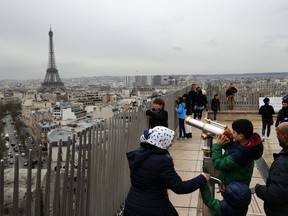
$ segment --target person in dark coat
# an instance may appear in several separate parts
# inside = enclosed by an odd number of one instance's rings
[[[153,101],[153,107],[151,110],[147,109],[146,111],[146,115],[149,116],[149,127],[152,128],[156,126],[161,126],[168,127],[168,112],[164,109],[165,103],[163,99],[159,98],[155,98]]]
[[[205,94],[203,94],[203,92],[200,87],[197,90],[197,94],[196,105],[195,110],[196,108],[196,119],[197,117],[200,121],[201,120],[203,112],[203,110],[207,108],[207,98]]]
[[[238,91],[235,87],[233,83],[229,83],[228,89],[227,89],[225,93],[227,98],[228,110],[233,110],[235,101],[234,99],[235,93],[239,92]]]
[[[213,216],[246,216],[246,215],[248,211],[248,207],[251,201],[251,191],[247,185],[241,182],[234,181],[236,182],[231,182],[224,190],[221,194],[222,194],[223,198],[223,200],[219,200],[215,198],[214,197],[211,192],[207,184],[201,187],[200,189],[202,197],[204,203],[210,210]]]
[[[218,110],[220,113],[220,101],[218,97],[218,94],[215,94],[211,102],[211,109],[213,112],[213,118],[214,116],[213,120],[217,120],[217,116]]]
[[[275,113],[273,106],[269,105],[270,99],[266,97],[263,100],[264,103],[265,104],[260,107],[258,114],[261,115],[262,119],[262,141],[265,141],[265,136],[266,126],[267,128],[267,139],[269,139],[271,129],[271,125],[273,125],[273,116]]]
[[[194,115],[194,119],[196,119],[196,109],[195,109],[197,97],[196,84],[192,84],[191,87],[191,89],[188,93],[188,97],[190,98],[192,109],[192,111]]]
[[[282,100],[282,108],[279,110],[277,118],[275,125],[276,128],[280,123],[284,122],[288,122],[288,95],[287,95],[283,97]]]
[[[269,170],[269,174],[265,185],[256,184],[255,191],[257,196],[264,201],[264,209],[267,216],[284,216],[288,215],[288,195],[287,197],[288,191],[288,122],[285,122],[278,125],[276,129],[277,137],[279,144],[283,149],[278,153],[273,153],[274,161]]]
[[[169,189],[178,194],[185,194],[193,192],[209,181],[210,175],[206,173],[202,173],[196,177],[189,180],[183,181],[175,171],[173,161],[168,149],[172,144],[175,135],[174,131],[162,126],[157,126],[152,129],[144,130],[144,132],[140,138],[140,147],[133,151],[126,153],[130,170],[131,187],[125,202],[124,213],[125,216],[178,216],[178,214],[174,207],[169,200],[167,189]]]

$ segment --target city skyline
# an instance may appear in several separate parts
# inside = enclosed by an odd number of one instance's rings
[[[0,16],[1,20],[5,20],[1,26],[0,74],[2,79],[38,79],[43,80],[46,73],[49,47],[47,42],[50,25],[54,33],[54,49],[60,76],[64,79],[68,78],[102,76],[120,76],[183,74],[234,74],[273,72],[288,72],[288,31],[286,27],[288,20],[288,2],[281,0],[272,2],[268,0],[256,0],[252,2],[247,0],[237,1],[220,0],[216,2],[212,0],[200,1],[195,0],[167,1],[141,1],[124,0],[120,2],[114,0],[106,1],[61,1],[39,2],[35,0],[25,2],[6,1],[2,4]]]

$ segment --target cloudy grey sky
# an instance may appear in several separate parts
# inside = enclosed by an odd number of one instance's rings
[[[198,74],[268,72],[288,72],[288,0],[282,0],[115,0],[49,0],[44,1],[34,0],[6,0],[1,2],[0,13],[0,79],[44,79],[47,67],[49,38],[48,33],[51,24],[53,33],[54,47],[57,66],[61,78],[107,75],[124,75],[187,74]]]

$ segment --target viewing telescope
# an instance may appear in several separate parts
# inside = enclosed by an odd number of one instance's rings
[[[228,140],[226,141],[229,141],[229,137],[232,135],[232,131],[228,128],[228,126],[212,121],[209,119],[204,118],[204,122],[191,118],[193,117],[188,116],[185,120],[186,124],[197,128],[203,131],[201,136],[203,140],[206,140],[208,136],[214,137],[218,134],[222,134],[226,136],[227,136]]]

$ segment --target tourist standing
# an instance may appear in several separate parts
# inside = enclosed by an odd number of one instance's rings
[[[213,112],[213,120],[216,121],[217,119],[217,114],[219,110],[220,113],[220,101],[218,97],[218,94],[215,94],[211,102],[211,109]]]
[[[183,99],[183,97],[178,97],[178,99],[176,101],[176,106],[177,104],[176,110],[179,122],[179,140],[185,140],[186,138],[186,133],[184,123],[185,125],[186,111],[186,105]]]
[[[153,107],[151,110],[147,109],[146,110],[146,115],[149,116],[149,127],[152,128],[156,126],[161,126],[168,127],[168,112],[164,109],[165,103],[163,99],[159,98],[154,98],[153,101]]]
[[[188,93],[188,95],[191,101],[192,110],[194,118],[195,120],[196,118],[196,108],[195,110],[197,96],[196,85],[197,84],[192,84],[191,87],[191,89]]]
[[[168,150],[172,143],[174,136],[174,131],[162,126],[158,126],[145,131],[140,138],[140,148],[127,153],[128,162],[130,170],[131,187],[125,202],[124,213],[125,216],[178,216],[178,213],[170,201],[167,190],[170,189],[177,194],[187,194],[196,190],[208,182],[211,174],[203,173],[189,180],[183,181],[175,170],[173,160]]]
[[[287,95],[283,97],[282,100],[282,108],[279,110],[275,126],[276,128],[280,123],[284,122],[288,122],[288,95]]]
[[[206,94],[205,96],[199,86],[199,88],[197,90],[196,107],[195,106],[196,119],[197,117],[200,121],[201,120],[203,112],[204,109],[207,108],[207,99]]]
[[[275,113],[273,106],[269,105],[270,101],[270,99],[266,97],[263,100],[264,103],[265,104],[260,107],[258,114],[261,115],[262,119],[262,141],[265,141],[265,132],[267,127],[267,139],[269,139],[271,129],[271,125],[275,124],[274,123],[273,120],[273,116]]]
[[[192,116],[192,103],[188,95],[189,94],[184,94],[183,97],[183,99],[186,105],[186,117],[190,116],[191,114]],[[186,133],[186,137],[188,138],[192,138],[192,127],[184,122],[184,125]]]
[[[274,160],[269,170],[269,175],[266,182],[265,187],[264,185],[256,184],[255,189],[257,196],[264,201],[264,209],[267,216],[286,216],[288,213],[288,195],[287,197],[288,191],[288,122],[285,122],[278,125],[276,129],[277,137],[279,144],[283,149],[278,153],[273,153]]]
[[[235,98],[235,93],[239,92],[238,91],[235,87],[233,83],[230,83],[227,90],[226,89],[226,94],[228,106],[228,110],[233,110],[235,101],[234,96]]]

